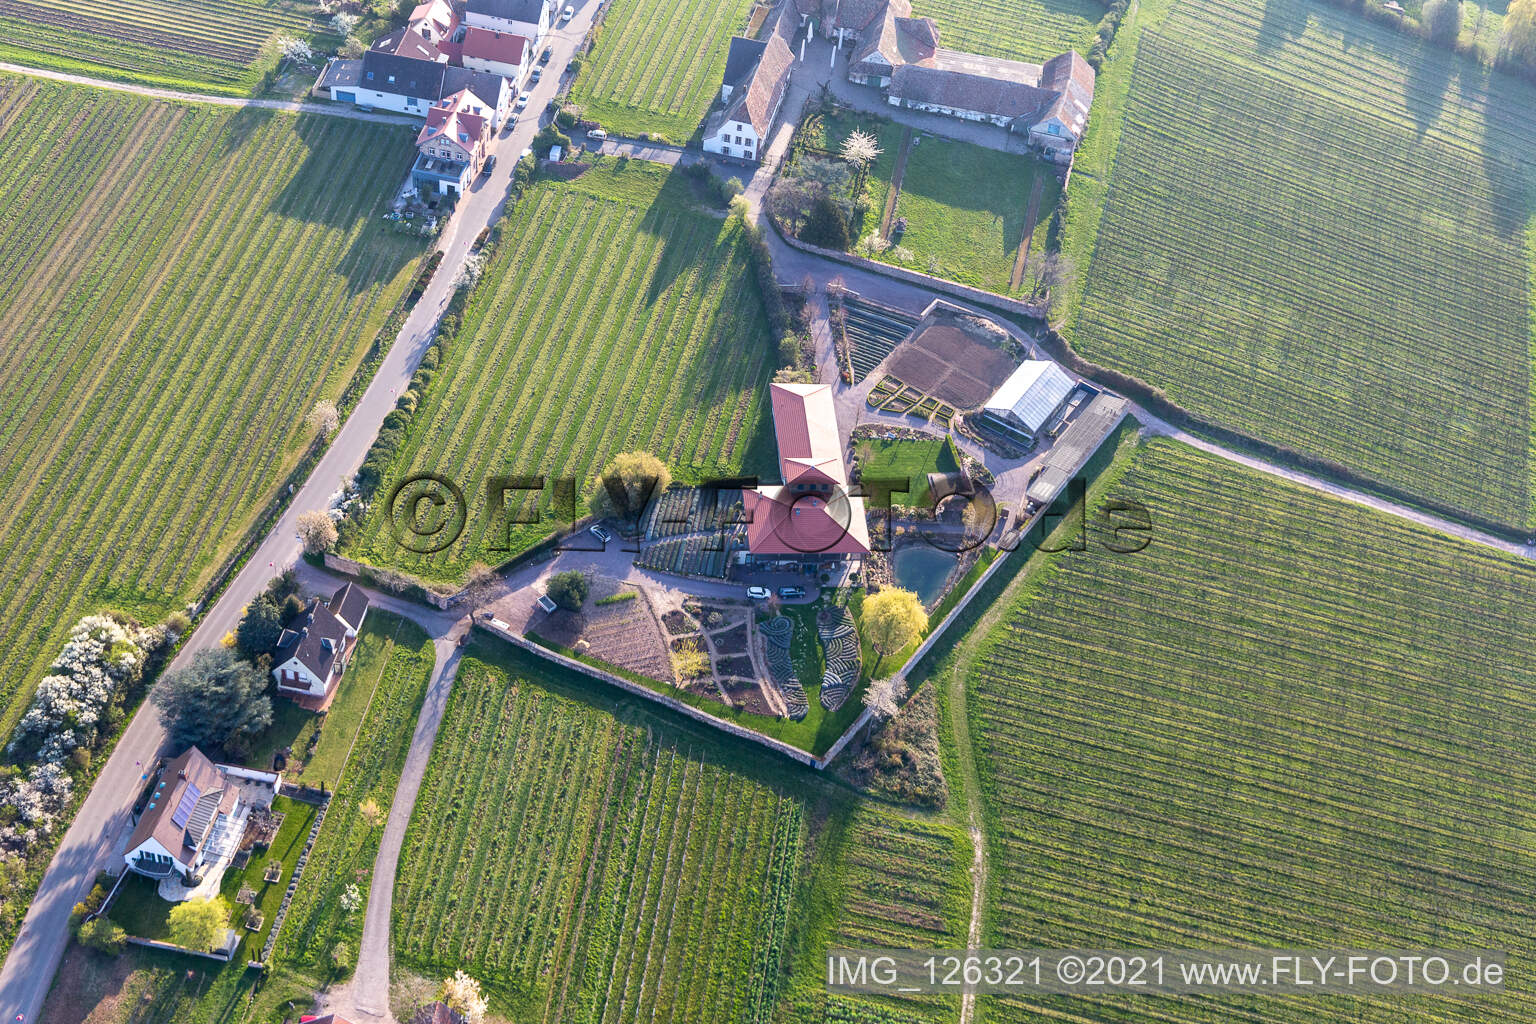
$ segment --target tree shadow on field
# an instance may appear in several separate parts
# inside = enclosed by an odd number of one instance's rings
[[[286,172],[288,178],[269,204],[267,213],[355,236],[346,252],[331,266],[318,269],[345,277],[350,294],[366,291],[381,281],[391,280],[422,248],[371,230],[355,231],[359,221],[381,217],[396,187],[404,181],[414,158],[414,130],[411,126],[375,124],[317,114],[278,115],[291,118],[291,134],[297,137],[304,156]]]
[[[1484,138],[1481,152],[1485,175],[1492,194],[1492,215],[1495,231],[1518,246],[1523,244],[1528,231],[1536,224],[1536,121],[1531,112],[1536,109],[1536,88],[1508,74],[1484,73],[1487,100],[1484,110]]]
[[[1258,53],[1265,54],[1281,49],[1288,43],[1304,34],[1308,26],[1310,15],[1309,9],[1297,0],[1266,0],[1256,42]]]
[[[1453,78],[1459,78],[1464,69],[1465,60],[1448,51],[1421,43],[1409,56],[1403,100],[1406,112],[1413,121],[1418,134],[1421,138],[1436,124],[1444,110]]]
[[[638,226],[637,235],[651,237],[660,244],[661,254],[654,273],[647,284],[644,304],[648,311],[665,295],[675,282],[702,255],[693,240],[695,233],[690,222],[703,215],[697,208],[690,183],[683,175],[680,167],[672,167],[668,173],[656,198],[647,209]],[[704,259],[716,262],[710,255],[704,255]]]

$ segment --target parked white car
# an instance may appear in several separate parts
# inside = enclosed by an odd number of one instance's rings
[[[606,140],[608,133],[603,128],[597,128],[587,132],[587,137],[592,140],[601,141]]]
[[[573,6],[567,5],[563,10],[560,17],[561,24],[570,21],[573,17],[575,12]]]
[[[766,600],[771,596],[771,592],[767,587],[759,586],[750,586],[746,591],[748,598],[754,600]]]

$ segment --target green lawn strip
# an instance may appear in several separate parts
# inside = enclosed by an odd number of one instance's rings
[[[431,675],[435,653],[433,644],[418,625],[376,609],[370,612],[365,627],[393,640],[366,707],[306,869],[305,878],[293,900],[275,957],[284,962],[328,967],[332,948],[345,942],[355,958],[383,818],[387,816]],[[355,912],[347,913],[339,904],[347,886],[356,886],[364,902]],[[359,806],[372,800],[379,808],[379,826],[369,825]]]
[[[926,476],[931,473],[952,473],[958,471],[959,465],[951,441],[947,437],[931,439],[903,439],[887,440],[876,438],[855,442],[856,453],[860,453],[860,470],[862,479],[890,481],[902,480],[910,482],[907,491],[891,494],[892,506],[926,509],[933,507]],[[868,459],[863,456],[867,446]]]
[[[231,926],[243,937],[234,962],[258,960],[264,943],[275,923],[277,913],[318,811],[316,806],[277,796],[272,803],[272,811],[285,815],[282,823],[268,850],[253,853],[246,867],[240,871],[227,871],[220,885],[220,896],[231,910]],[[236,904],[235,898],[243,886],[251,888],[256,894],[254,906],[264,919],[259,931],[250,931],[244,927],[245,906]],[[268,883],[263,880],[267,864],[274,860],[282,862],[282,873],[278,882]]]

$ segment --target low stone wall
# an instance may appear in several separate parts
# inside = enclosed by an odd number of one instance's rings
[[[231,948],[223,952],[200,952],[176,945],[171,943],[130,936],[125,940],[130,944],[144,947],[206,958],[215,961],[227,963],[233,957],[233,947],[238,947],[238,942],[234,943]]]
[[[382,582],[381,571],[375,567],[329,552],[323,556],[324,567],[331,571],[354,579],[372,588],[409,600],[416,600],[442,611],[447,611],[453,597],[434,593],[417,581],[411,579],[407,591],[398,591]],[[391,570],[388,575],[410,579]]]
[[[690,705],[664,695],[642,685],[542,646],[513,631],[509,624],[492,618],[476,620],[476,626],[528,652],[581,674],[621,689],[628,693],[660,705],[712,728],[718,729],[740,739],[757,744],[809,767],[819,770],[825,767],[828,757],[817,758],[805,751],[730,722],[718,718]]]

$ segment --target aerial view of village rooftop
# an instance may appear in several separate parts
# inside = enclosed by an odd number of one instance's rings
[[[0,1022],[52,1024],[1536,1024],[1536,0],[0,0]]]

